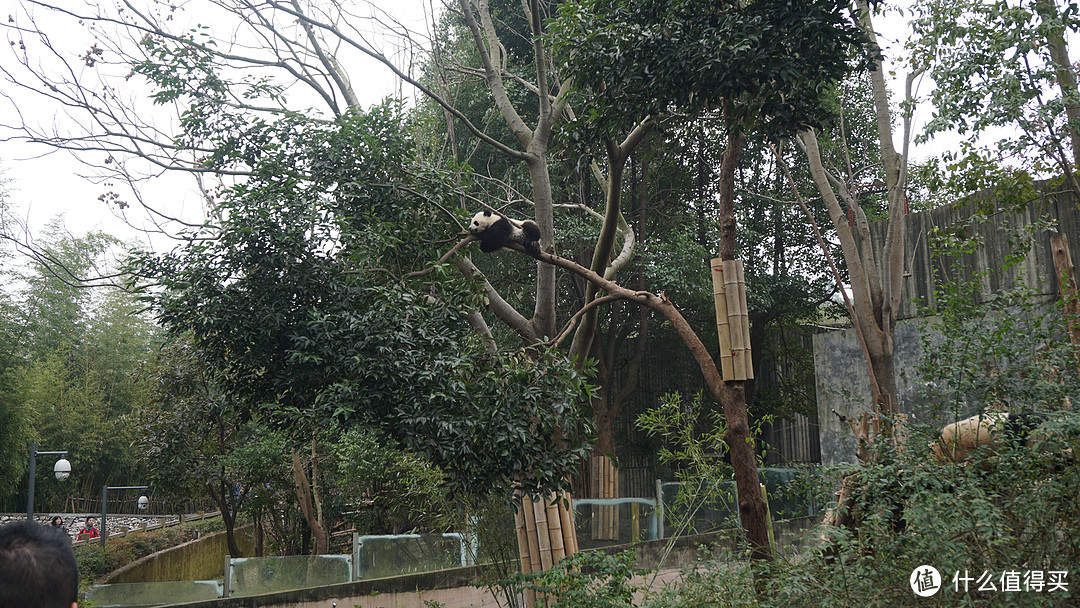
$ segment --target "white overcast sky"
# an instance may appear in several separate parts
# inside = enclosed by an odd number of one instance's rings
[[[61,217],[71,234],[81,235],[91,230],[100,230],[126,239],[145,240],[149,237],[154,248],[168,248],[172,245],[165,237],[142,234],[130,225],[147,225],[137,205],[126,208],[127,217],[121,217],[117,208],[98,199],[105,191],[114,191],[131,200],[131,191],[122,184],[103,184],[95,175],[94,163],[100,163],[106,156],[103,152],[84,155],[81,162],[68,152],[18,141],[0,141],[0,174],[6,181],[8,197],[16,213],[36,236],[54,218]],[[167,175],[144,184],[140,189],[142,196],[179,217],[196,221],[202,218],[202,202],[192,177],[181,174]],[[60,130],[71,130],[71,122],[61,109],[0,79],[0,123],[15,123],[12,113],[19,112],[30,122],[48,127],[56,124]],[[355,91],[365,105],[371,105],[390,95],[412,96],[414,91],[404,88],[388,68],[366,57],[351,57],[348,64]],[[93,37],[72,20],[33,6],[30,11],[37,21],[47,24],[53,46],[67,51],[68,60],[79,67],[79,59],[94,42]],[[381,10],[421,31],[425,30],[426,14],[432,9],[428,0],[375,0]],[[222,26],[221,21],[198,9],[198,2],[178,3],[183,7],[176,19],[187,18],[191,25]],[[12,68],[11,49],[1,48],[0,63]],[[8,29],[6,46],[19,42],[18,34]],[[88,12],[81,3],[71,2],[72,10]],[[232,35],[233,31],[226,26],[224,35]],[[25,7],[23,0],[18,0],[19,10]],[[161,120],[171,120],[166,114]]]
[[[107,188],[83,177],[94,173],[93,167],[77,162],[69,153],[12,141],[0,142],[0,169],[7,180],[9,199],[35,235],[51,220],[61,215],[68,230],[77,236],[95,228],[126,239],[146,239],[115,214],[117,210],[97,199]],[[143,196],[166,205],[173,213],[190,218],[200,218],[202,204],[189,176],[173,176],[156,179],[143,188]],[[388,69],[372,61],[350,71],[354,85],[365,104],[375,103],[387,95],[402,93],[408,97],[414,94],[412,90],[402,88]],[[902,17],[894,13],[876,19],[877,26],[882,35],[881,44],[897,75],[895,81],[900,87],[906,70],[895,63],[906,37],[906,27]],[[19,111],[32,120],[48,125],[66,120],[57,110],[14,89],[9,83],[0,82],[0,92],[17,101]],[[86,52],[93,40],[80,28],[67,26],[61,36],[52,35],[53,43],[68,50],[73,59]],[[388,2],[386,11],[423,29],[425,0],[401,0]],[[916,159],[936,152],[942,144],[932,143],[912,153]],[[150,243],[156,248],[167,248],[171,246],[166,239],[158,237]],[[0,112],[11,112],[9,101],[0,98]],[[101,162],[102,153],[86,158],[90,162]],[[143,220],[133,213],[127,220],[137,224]],[[50,18],[40,9],[34,12],[38,18]],[[115,189],[124,197],[124,190],[116,185]],[[0,53],[8,53],[10,49],[0,49]]]

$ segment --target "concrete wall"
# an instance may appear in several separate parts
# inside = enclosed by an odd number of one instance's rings
[[[226,532],[217,532],[147,556],[118,569],[103,579],[99,583],[135,583],[221,579],[224,575],[224,559],[228,552]],[[236,530],[237,542],[245,555],[251,555],[254,551],[253,527],[247,526]]]
[[[439,571],[254,596],[222,599],[210,601],[169,605],[173,608],[329,608],[335,604],[342,608],[427,608],[425,602],[436,601],[449,607],[493,608],[500,605],[486,589],[476,587],[484,571],[484,565]],[[733,531],[675,538],[673,549],[663,563],[664,572],[654,581],[654,585],[664,585],[678,577],[680,568],[696,566],[716,544],[733,548],[736,544]],[[642,568],[655,568],[667,550],[669,538],[635,544],[604,547],[604,552],[615,553],[632,548],[637,551],[637,567]],[[791,547],[806,541],[808,530],[821,522],[817,516],[775,523],[776,541],[782,547]],[[643,579],[635,579],[633,584],[641,584]]]
[[[1051,233],[1044,232],[1036,236],[1033,248],[1023,263],[1009,269],[1002,269],[1008,249],[1002,228],[1018,229],[1044,216],[1055,219],[1060,230],[1068,236],[1074,266],[1080,268],[1080,212],[1072,196],[1056,195],[1029,204],[1021,213],[1000,213],[976,229],[985,245],[963,258],[962,276],[950,278],[962,281],[978,281],[980,286],[979,301],[984,301],[988,295],[1010,288],[1018,281],[1050,299],[1058,292],[1049,241]],[[953,420],[936,419],[919,405],[922,383],[916,371],[923,358],[923,336],[934,340],[933,327],[937,317],[918,317],[921,307],[935,307],[933,266],[940,265],[930,254],[928,244],[930,231],[935,227],[955,226],[971,215],[972,207],[958,209],[946,208],[908,215],[905,233],[905,255],[907,273],[904,279],[900,318],[895,331],[895,365],[900,402],[899,410],[936,427]],[[869,383],[862,353],[856,334],[849,326],[830,330],[823,330],[814,336],[813,345],[821,459],[823,465],[855,461],[855,441],[850,431],[833,411],[852,418],[870,409]],[[872,239],[882,243],[886,225],[880,222],[871,226]]]
[[[845,328],[816,334],[813,343],[821,460],[822,465],[832,465],[842,462],[854,462],[856,443],[850,430],[835,413],[848,417],[856,418],[870,407],[869,381],[861,348],[854,330]],[[899,320],[895,332],[895,366],[900,397],[899,409],[905,413],[922,417],[922,413],[916,413],[919,395],[922,387],[917,371],[923,357],[922,337],[931,327],[936,318]]]

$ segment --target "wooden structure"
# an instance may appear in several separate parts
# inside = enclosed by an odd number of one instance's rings
[[[711,260],[711,269],[721,362],[721,373],[724,381],[735,381],[754,379],[752,356],[750,350],[750,335],[745,283],[742,260],[723,260],[715,258]]]
[[[619,477],[618,472],[611,458],[604,454],[593,454],[590,460],[590,496],[598,498],[619,498]],[[619,514],[617,505],[594,505],[592,508],[591,535],[594,540],[608,540],[615,541],[619,540]]]
[[[573,511],[572,498],[568,493],[564,492],[558,495],[552,494],[542,500],[535,500],[528,496],[522,497],[515,515],[521,568],[521,573],[532,574],[549,569],[561,559],[578,551]],[[546,605],[541,598],[537,598],[533,590],[525,590],[525,605],[529,607]]]

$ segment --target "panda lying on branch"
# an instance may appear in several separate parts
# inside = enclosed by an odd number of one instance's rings
[[[530,220],[518,221],[494,214],[490,211],[483,211],[474,215],[468,229],[469,233],[481,242],[481,251],[487,253],[496,251],[512,243],[520,245],[531,254],[536,254],[540,252],[539,242],[540,236],[540,230],[536,222]]]

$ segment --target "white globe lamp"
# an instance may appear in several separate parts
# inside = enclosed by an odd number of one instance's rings
[[[67,459],[61,458],[54,464],[54,470],[55,478],[59,481],[64,481],[68,479],[71,473],[71,464]]]

